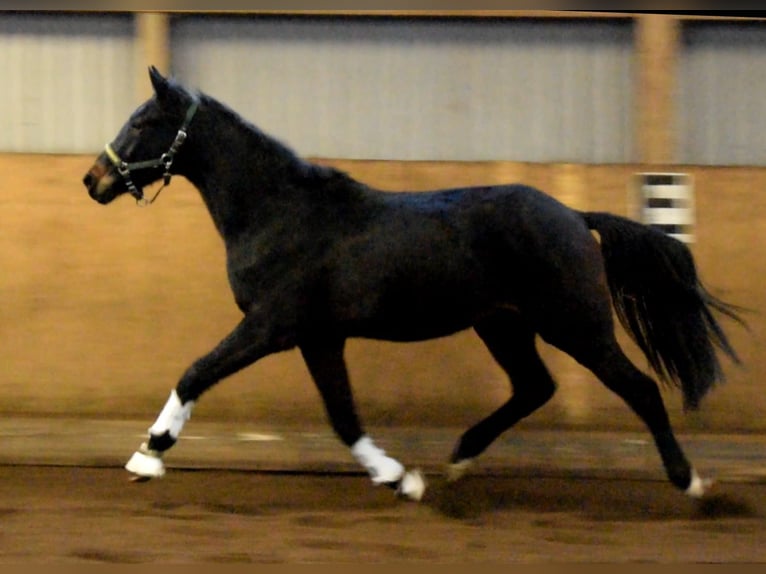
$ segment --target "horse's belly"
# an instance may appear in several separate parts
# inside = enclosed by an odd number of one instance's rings
[[[420,341],[447,336],[471,327],[472,321],[433,321],[425,319],[421,321],[408,320],[401,320],[360,322],[350,326],[347,336],[399,342],[407,342]]]
[[[449,335],[466,329],[474,325],[481,313],[465,302],[450,304],[434,304],[434,301],[409,301],[394,305],[384,305],[375,312],[356,317],[347,324],[350,336],[405,342],[430,339]]]

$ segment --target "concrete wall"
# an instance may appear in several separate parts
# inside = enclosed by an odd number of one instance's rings
[[[209,350],[240,318],[226,284],[222,245],[195,190],[179,177],[151,208],[139,209],[127,197],[106,208],[91,202],[80,182],[93,156],[0,155],[0,302],[0,413],[153,419],[183,370],[193,359]],[[746,366],[742,369],[726,364],[730,381],[711,395],[698,415],[682,418],[679,393],[667,391],[667,402],[677,425],[712,430],[765,430],[761,413],[766,403],[761,387],[766,359],[758,350],[764,337],[766,259],[760,249],[766,242],[766,169],[668,166],[670,170],[692,173],[697,191],[697,241],[693,248],[702,275],[713,292],[755,311],[749,315],[750,331],[726,324]],[[374,424],[469,424],[504,401],[509,392],[505,378],[471,332],[440,340],[409,345],[352,340],[346,353],[363,417]],[[519,181],[539,186],[575,208],[629,214],[628,181],[643,165],[593,166],[561,164],[334,161],[357,178],[387,190],[426,188]],[[204,397],[194,417],[278,423],[324,423],[324,416],[315,390],[296,352],[270,357],[230,378]],[[561,388],[554,400],[524,425],[641,428],[629,409],[565,355],[541,345]],[[626,340],[630,353],[643,369],[645,362]]]

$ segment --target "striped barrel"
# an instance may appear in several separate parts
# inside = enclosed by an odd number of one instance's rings
[[[688,174],[674,173],[638,173],[636,179],[639,206],[638,215],[641,222],[658,229],[688,244],[694,241],[695,210],[692,178]]]

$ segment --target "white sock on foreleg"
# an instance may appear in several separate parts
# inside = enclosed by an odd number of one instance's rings
[[[186,421],[190,418],[192,409],[195,401],[188,401],[183,405],[175,390],[173,390],[166,404],[155,422],[149,429],[150,435],[161,436],[167,432],[173,440],[177,440]],[[143,443],[139,449],[134,453],[125,466],[128,471],[143,479],[158,478],[165,474],[165,467],[161,457],[162,453],[150,449],[148,443]]]
[[[177,439],[184,425],[191,415],[195,402],[190,400],[183,405],[175,389],[173,389],[168,400],[154,424],[148,429],[150,434],[160,436],[167,431],[173,439]]]
[[[374,484],[379,484],[394,483],[399,481],[404,473],[404,466],[396,460],[386,455],[385,451],[376,446],[370,437],[366,435],[360,438],[351,448],[351,451],[356,460],[367,470]]]
[[[351,452],[358,462],[366,468],[371,477],[374,484],[388,484],[396,487],[397,494],[416,501],[421,500],[426,488],[426,483],[423,474],[417,470],[406,472],[403,465],[396,460],[386,455],[384,451],[375,445],[371,438],[365,435],[358,440],[351,448]]]

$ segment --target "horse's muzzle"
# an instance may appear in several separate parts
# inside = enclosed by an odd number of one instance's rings
[[[97,184],[97,178],[90,172],[85,175],[83,179],[83,183],[86,187],[93,198],[94,190]]]
[[[84,176],[83,181],[84,184],[87,189],[89,196],[100,203],[104,203],[102,195],[98,192],[99,186],[99,180],[90,172]]]
[[[114,198],[112,193],[110,193],[112,187],[114,183],[114,178],[108,175],[107,170],[98,161],[85,175],[82,180],[91,198],[101,204],[107,204]]]

